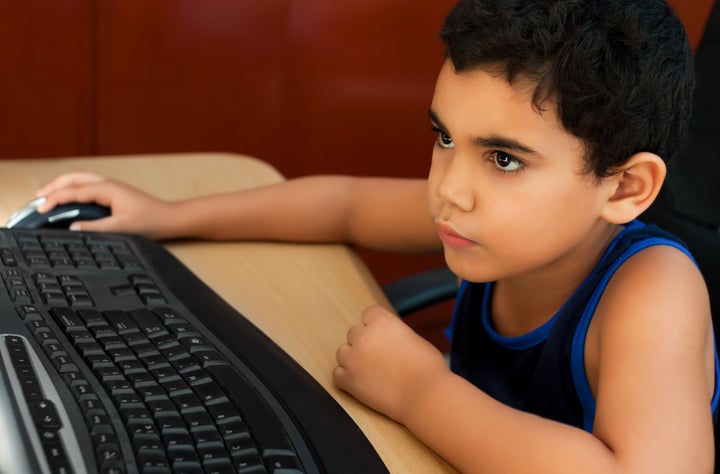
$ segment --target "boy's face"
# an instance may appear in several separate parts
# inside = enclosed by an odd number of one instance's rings
[[[531,104],[535,83],[520,76],[511,86],[503,75],[493,75],[481,69],[457,73],[447,60],[439,74],[430,113],[431,119],[438,132],[429,177],[429,193],[430,209],[444,244],[447,263],[456,274],[471,281],[491,281],[527,274],[547,275],[546,270],[574,258],[587,248],[583,243],[600,233],[605,223],[598,218],[602,207],[611,194],[606,182],[584,174],[583,143],[563,128],[557,116],[555,104],[548,101],[540,112]]]

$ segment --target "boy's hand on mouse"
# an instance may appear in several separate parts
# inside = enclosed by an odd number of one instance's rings
[[[348,392],[365,404],[402,423],[408,407],[412,406],[413,397],[420,395],[425,387],[437,376],[447,374],[449,369],[442,354],[430,343],[417,334],[396,315],[378,305],[365,310],[362,315],[362,324],[352,327],[347,334],[347,342],[338,348],[336,356],[338,364],[333,373],[334,382],[341,389]]]
[[[94,202],[109,207],[112,214],[106,218],[90,221],[79,221],[72,224],[71,230],[115,232],[125,232],[138,234],[157,239],[171,237],[167,234],[169,226],[165,224],[172,204],[149,195],[129,185],[90,172],[73,172],[60,175],[39,189],[36,194],[45,197],[45,202],[38,207],[38,212],[46,212],[58,205],[70,202]]]

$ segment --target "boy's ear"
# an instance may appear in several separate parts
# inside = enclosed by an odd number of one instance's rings
[[[647,152],[641,152],[632,156],[619,172],[606,179],[610,195],[603,209],[601,217],[609,222],[617,224],[624,224],[636,218],[650,206],[658,195],[666,175],[666,166],[664,162],[658,155]]]

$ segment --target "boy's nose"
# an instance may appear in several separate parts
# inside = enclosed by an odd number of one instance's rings
[[[475,203],[473,180],[473,175],[463,161],[454,157],[448,164],[436,191],[437,197],[444,203],[457,208],[465,212],[473,211]]]

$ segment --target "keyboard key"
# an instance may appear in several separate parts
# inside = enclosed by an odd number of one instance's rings
[[[31,402],[29,407],[31,412],[32,417],[38,427],[45,429],[58,429],[62,427],[59,415],[54,404],[51,400],[44,399]]]
[[[156,382],[157,378],[153,374],[148,371],[142,370],[143,371],[131,372],[126,375],[127,380],[135,387],[140,386],[143,384],[147,384]]]
[[[203,384],[197,384],[193,385],[193,390],[207,406],[213,405],[228,401],[228,399],[218,384],[208,379],[208,382]]]
[[[162,433],[175,432],[187,432],[187,427],[184,419],[174,406],[167,411],[154,413],[155,422]]]
[[[76,347],[79,353],[84,357],[92,355],[99,355],[104,353],[103,347],[95,341],[91,341],[89,342],[84,342],[76,344]]]
[[[212,349],[212,345],[205,339],[196,335],[191,337],[187,337],[180,339],[180,342],[191,354],[199,351]]]
[[[167,453],[169,462],[172,464],[174,470],[178,470],[179,464],[183,463],[186,468],[188,464],[200,467],[200,460],[195,448],[191,445],[178,445],[168,448]]]
[[[97,447],[96,452],[96,458],[100,461],[101,465],[106,465],[107,463],[118,462],[122,460],[122,453],[118,444],[102,444]]]
[[[114,432],[109,416],[104,414],[87,414],[86,417],[86,422],[89,429],[91,435],[106,434],[113,434]]]
[[[166,447],[169,449],[176,446],[194,446],[193,440],[188,431],[181,432],[181,431],[170,431],[162,434],[162,439]]]
[[[165,390],[161,386],[155,382],[150,383],[152,384],[143,385],[135,387],[135,391],[147,402],[150,400],[154,399],[167,397]]]
[[[180,374],[176,370],[170,366],[164,367],[156,367],[150,370],[149,372],[152,377],[160,383],[167,383],[173,381],[180,380],[181,378]]]
[[[101,415],[106,414],[105,408],[104,404],[97,399],[86,399],[78,403],[85,416],[96,415]]]
[[[239,418],[238,412],[236,408],[225,398],[225,400],[220,400],[218,403],[208,404],[206,402],[208,411],[217,423],[222,423],[234,417]]]
[[[12,250],[7,248],[2,248],[0,251],[0,258],[4,266],[8,267],[12,267],[17,266],[17,260]]]
[[[229,364],[226,358],[217,351],[213,349],[209,350],[196,351],[193,355],[201,364],[204,369],[210,366],[223,365],[227,365]]]
[[[138,463],[144,473],[148,468],[171,468],[166,458],[165,453],[161,450],[142,449],[138,451],[137,456]]]
[[[186,413],[201,410],[205,410],[202,402],[195,394],[191,393],[181,393],[171,397],[174,402],[181,412]]]
[[[134,422],[139,420],[144,423],[152,420],[152,416],[149,410],[145,408],[131,407],[128,408],[120,407],[119,410],[121,416],[126,424],[130,424]]]
[[[242,450],[232,453],[232,460],[233,464],[238,471],[239,472],[265,472],[265,464],[259,452],[253,448]]]
[[[223,444],[219,442],[208,442],[206,443],[199,443],[197,446],[197,451],[201,460],[204,464],[209,461],[214,460],[227,460],[229,463],[229,456]]]
[[[67,355],[57,355],[51,359],[60,374],[70,371],[74,371],[78,369],[71,357]]]
[[[130,359],[116,362],[118,368],[126,375],[137,372],[145,372],[146,368],[145,364],[139,359]]]
[[[37,307],[30,304],[24,304],[16,307],[16,311],[23,320],[30,319],[43,319]]]
[[[43,446],[47,461],[50,466],[51,471],[57,473],[70,473],[71,469],[67,455],[61,442],[58,440],[54,442],[43,442]]]
[[[98,447],[102,445],[117,445],[118,441],[117,436],[113,433],[101,433],[93,436],[92,437],[93,446]]]
[[[167,380],[161,383],[161,385],[170,396],[175,396],[181,393],[193,393],[183,379],[178,378],[174,380]]]
[[[140,309],[129,312],[130,316],[134,320],[141,332],[145,333],[150,338],[167,333],[164,326],[163,326],[158,318],[150,310],[144,309]]]
[[[208,459],[203,462],[203,466],[206,474],[234,474],[235,472],[229,457],[218,457],[220,458]]]
[[[179,461],[172,463],[173,472],[185,474],[206,474],[199,462],[194,461],[192,462]]]
[[[164,356],[166,358],[171,361],[177,359],[185,358],[186,357],[190,357],[189,351],[188,353],[185,348],[179,344],[175,343],[172,345],[165,345],[165,347],[161,348],[161,352]]]
[[[204,430],[196,430],[191,432],[191,436],[192,436],[196,444],[215,442],[219,442],[221,443],[224,441],[218,430],[212,427]]]
[[[158,450],[163,449],[164,445],[163,444],[160,436],[155,434],[148,435],[144,434],[140,434],[135,436],[132,441],[133,448],[136,452],[142,449],[149,450]]]
[[[214,423],[212,419],[208,413],[203,411],[198,411],[194,412],[191,412],[184,415],[184,419],[191,433],[195,432],[204,431],[216,431]]]
[[[239,417],[234,417],[224,422],[218,423],[218,427],[219,431],[225,440],[228,441],[243,440],[251,437],[249,429],[240,419]]]
[[[134,391],[128,391],[128,392],[112,394],[111,397],[116,406],[130,405],[139,404],[143,404],[144,402],[143,398],[138,394]]]
[[[78,316],[76,314],[72,309],[63,307],[64,308],[52,308],[50,312],[61,327],[67,332],[76,329],[85,329],[84,321]]]
[[[112,311],[106,311],[104,314],[108,322],[120,335],[133,333],[141,331],[135,322],[126,312],[114,310]]]

